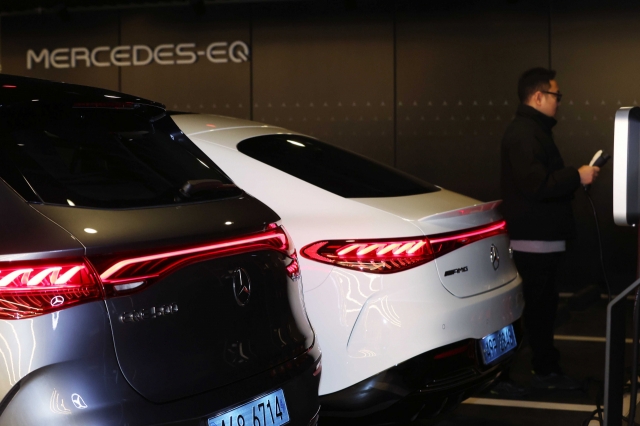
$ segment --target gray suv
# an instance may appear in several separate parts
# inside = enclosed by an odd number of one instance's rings
[[[5,75],[0,77],[0,425],[177,425],[236,426],[307,425],[317,423],[320,352],[304,308],[296,252],[276,213],[241,190],[179,130],[160,104],[116,92]]]

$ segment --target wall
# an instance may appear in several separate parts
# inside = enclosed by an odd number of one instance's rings
[[[613,117],[618,106],[636,104],[640,98],[640,79],[634,78],[640,37],[634,30],[640,19],[640,9],[631,2],[618,2],[604,9],[598,2],[494,1],[453,1],[437,7],[430,2],[400,1],[295,2],[247,5],[208,5],[205,15],[198,15],[189,7],[166,7],[71,13],[66,22],[54,15],[3,16],[0,34],[3,72],[105,87],[161,101],[170,109],[223,114],[267,122],[304,132],[395,166],[431,182],[485,201],[499,198],[499,141],[517,106],[516,86],[519,73],[533,66],[551,66],[557,70],[561,91],[566,94],[557,118],[556,141],[567,163],[578,166],[587,162],[598,148],[612,153]],[[42,62],[26,69],[26,51],[67,47],[128,46],[173,44],[174,56],[157,59],[190,61],[191,56],[175,56],[175,44],[195,44],[183,50],[195,52],[199,61],[189,64],[159,65],[156,60],[147,65],[95,67],[78,61],[75,68],[45,69]],[[608,165],[591,191],[603,233],[604,261],[616,292],[636,278],[636,231],[612,225],[612,165]],[[602,281],[594,218],[588,201],[581,189],[573,202],[580,234],[571,247],[559,287],[570,292]],[[217,64],[208,60],[204,51],[214,42],[227,43],[227,48],[236,40],[249,46],[245,62],[241,45],[235,52],[214,53]],[[103,64],[110,60],[108,51],[96,56]],[[140,49],[139,63],[147,59]]]

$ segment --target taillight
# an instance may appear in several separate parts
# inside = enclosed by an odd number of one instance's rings
[[[27,318],[52,312],[88,301],[101,299],[103,295],[99,281],[90,265],[82,258],[72,260],[59,260],[23,262],[0,262],[0,319],[14,319]]]
[[[59,260],[0,262],[0,320],[27,318],[45,314],[86,302],[122,294],[123,291],[135,289],[163,276],[177,268],[208,259],[266,249],[280,251],[292,260],[286,267],[287,274],[293,279],[299,278],[299,269],[296,252],[284,228],[276,225],[268,227],[266,231],[204,245],[154,253],[123,259],[97,259],[93,264],[84,258]]]
[[[270,227],[263,232],[204,245],[154,253],[123,259],[105,264],[105,262],[97,261],[96,267],[100,272],[100,278],[105,287],[105,291],[108,297],[118,291],[131,290],[167,274],[180,267],[217,257],[232,255],[266,249],[276,250],[282,252],[294,260],[289,266],[295,263],[295,251],[283,227],[279,226]]]
[[[423,237],[392,239],[340,240],[329,240],[312,243],[302,248],[301,253],[305,258],[342,267],[373,273],[384,274],[397,272],[415,267],[431,261],[436,258],[479,240],[501,234],[506,234],[507,230],[505,220],[482,226],[453,232]]]

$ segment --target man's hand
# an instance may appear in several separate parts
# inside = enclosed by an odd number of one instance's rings
[[[582,185],[588,185],[592,184],[595,179],[598,175],[600,168],[595,166],[584,165],[578,169],[578,171],[580,176],[580,180]]]

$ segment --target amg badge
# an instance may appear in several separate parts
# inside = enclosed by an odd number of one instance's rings
[[[468,267],[466,265],[465,267],[449,270],[444,273],[444,275],[445,277],[453,275],[459,273],[467,272],[468,271]]]

